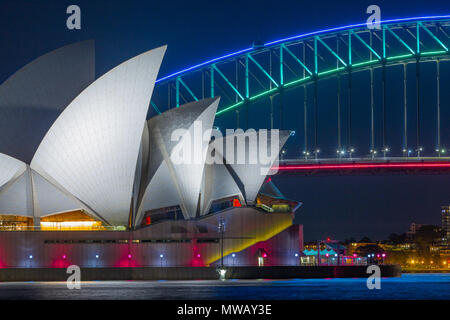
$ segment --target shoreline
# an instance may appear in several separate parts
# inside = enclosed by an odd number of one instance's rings
[[[434,269],[430,270],[424,269],[403,269],[402,267],[402,273],[428,273],[426,274],[434,273],[438,274],[445,273],[450,273],[450,269]]]
[[[109,281],[118,280],[214,280],[219,279],[218,270],[214,267],[131,267],[109,268],[80,268],[80,281],[98,281],[105,280]],[[297,266],[233,267],[227,266],[223,268],[226,270],[225,279],[293,279],[300,278],[304,279],[323,278],[366,278],[370,275],[367,272],[367,266]],[[0,270],[0,282],[31,281],[65,281],[71,275],[67,273],[67,268],[4,268]],[[380,265],[381,277],[401,277],[402,271],[399,265]]]

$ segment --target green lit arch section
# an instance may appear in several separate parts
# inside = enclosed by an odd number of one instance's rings
[[[167,101],[152,101],[152,107],[158,114],[162,108],[157,107],[158,104],[176,107],[185,102],[195,101],[205,97],[221,95],[222,101],[217,115],[219,116],[270,96],[324,79],[335,77],[339,75],[402,64],[450,60],[450,16],[418,17],[417,18],[395,19],[381,22],[379,29],[368,29],[366,23],[318,31],[270,42],[260,46],[256,46],[213,59],[157,80],[156,92],[165,86]],[[157,97],[165,95],[156,93]]]
[[[274,94],[278,93],[282,88],[287,90],[310,84],[312,84],[315,80],[314,76],[308,76],[287,83],[280,87],[270,89],[259,93],[249,97],[248,102],[252,102],[257,101]],[[363,62],[352,65],[352,73],[369,70],[371,68],[380,68],[384,65],[380,61],[376,60]],[[385,64],[385,66],[390,66],[408,63],[416,63],[416,58],[412,55],[401,55],[397,56],[389,57],[388,61]],[[422,55],[423,59],[418,60],[422,63],[427,61],[440,59],[445,60],[450,60],[450,54],[446,51],[437,51],[433,52],[424,52]],[[347,68],[342,67],[317,73],[317,81],[337,76],[338,75],[347,73]],[[218,116],[238,108],[244,105],[247,101],[242,101],[220,109],[216,114]]]

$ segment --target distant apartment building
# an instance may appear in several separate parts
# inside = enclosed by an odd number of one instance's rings
[[[443,233],[443,235],[448,241],[450,238],[450,206],[442,206],[441,209],[441,225]]]

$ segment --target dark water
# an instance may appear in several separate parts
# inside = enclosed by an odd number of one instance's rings
[[[132,299],[252,299],[260,300],[269,299],[413,299],[450,299],[450,273],[445,274],[406,274],[399,278],[381,278],[381,290],[367,290],[366,279],[303,279],[281,280],[241,280],[213,281],[109,281],[81,282],[81,290],[68,290],[65,282],[34,282],[0,283],[0,299]]]

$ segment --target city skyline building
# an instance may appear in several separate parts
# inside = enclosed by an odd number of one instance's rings
[[[450,206],[442,206],[441,209],[441,226],[444,238],[448,241],[450,238]]]

